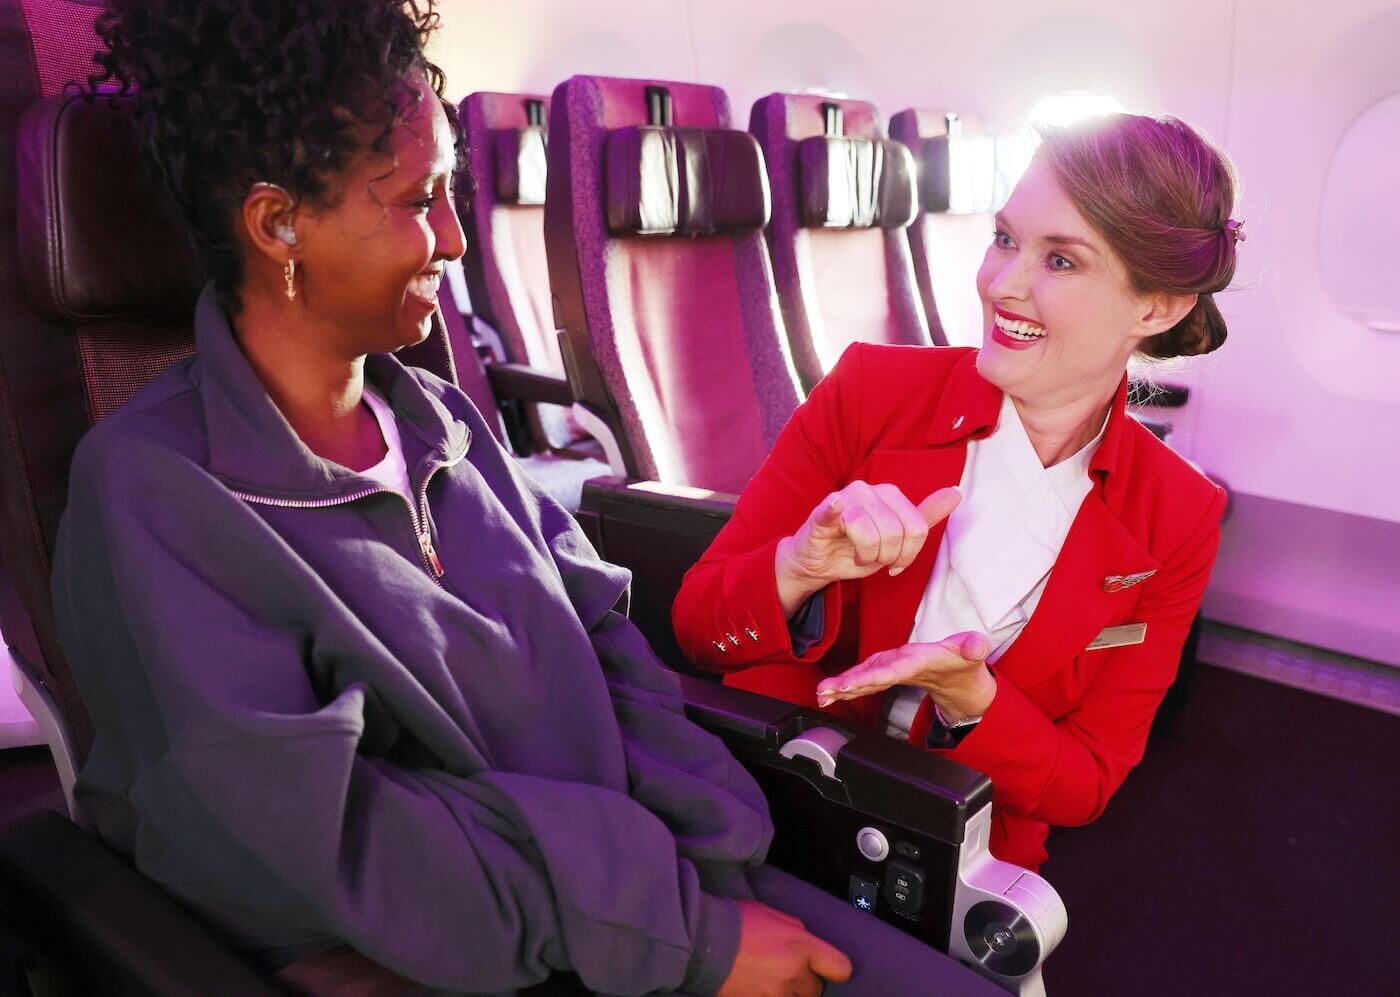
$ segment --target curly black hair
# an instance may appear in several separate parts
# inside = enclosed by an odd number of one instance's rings
[[[456,140],[459,171],[463,166],[464,144],[455,107],[443,98],[444,72],[424,56],[424,45],[440,19],[431,0],[108,0],[95,25],[106,48],[94,57],[102,71],[89,78],[87,92],[133,94],[136,127],[156,173],[194,232],[206,273],[227,308],[238,312],[244,264],[235,235],[235,218],[251,185],[262,180],[285,187],[295,202],[333,207],[337,190],[332,182],[364,152],[387,153],[391,134],[418,94],[409,80],[421,72],[442,102]]]

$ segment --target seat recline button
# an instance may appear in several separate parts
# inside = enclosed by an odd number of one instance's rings
[[[873,862],[881,862],[887,858],[890,850],[888,841],[883,832],[876,828],[868,826],[860,829],[857,833],[856,838],[858,850],[867,859]]]

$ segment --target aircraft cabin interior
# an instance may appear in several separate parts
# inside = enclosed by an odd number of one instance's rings
[[[397,994],[1308,995],[1394,994],[1400,939],[1400,506],[1400,7],[1386,0],[1001,3],[639,0],[0,0],[0,997]]]

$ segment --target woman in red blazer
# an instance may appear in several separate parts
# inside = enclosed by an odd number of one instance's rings
[[[1209,352],[1225,341],[1225,325],[1211,297],[1232,279],[1240,225],[1229,217],[1236,183],[1225,157],[1180,120],[1118,115],[1050,133],[1004,208],[977,280],[985,317],[982,349],[854,345],[800,407],[738,502],[734,516],[684,581],[672,614],[680,645],[696,665],[727,673],[726,682],[886,728],[896,691],[909,706],[908,739],[989,775],[995,787],[991,849],[998,857],[1036,870],[1044,860],[1047,827],[1093,821],[1142,754],[1151,720],[1171,680],[1214,561],[1226,494],[1125,413],[1128,361],[1135,353],[1163,359]],[[967,476],[969,451],[1000,430],[1017,435],[1036,472],[1067,466],[1078,507],[1065,506],[1059,550],[1041,551],[1049,575],[1010,600],[1026,611],[991,634],[992,621],[938,637],[916,632],[916,617],[963,619],[1000,580],[985,556],[953,578],[957,557],[938,557],[954,507],[1017,543],[1016,512],[1045,493],[1007,491],[1017,474]],[[991,551],[1021,569],[1026,561],[1014,550]]]

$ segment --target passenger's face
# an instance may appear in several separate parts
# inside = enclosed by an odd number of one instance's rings
[[[445,261],[461,258],[465,239],[452,201],[453,136],[441,103],[423,79],[416,82],[421,100],[392,132],[388,155],[367,154],[335,184],[340,198],[324,209],[305,207],[298,213],[297,233],[302,272],[297,278],[308,309],[342,340],[336,344],[352,355],[390,351],[419,342],[427,336]]]
[[[1018,399],[1049,406],[1068,404],[1087,393],[1097,394],[1118,383],[1132,354],[1152,331],[1143,324],[1152,303],[1132,290],[1124,264],[1065,196],[1049,169],[1037,158],[1026,173],[997,217],[997,229],[978,274],[977,284],[984,315],[984,337],[977,369],[987,380]],[[1017,323],[1038,338],[1020,339],[998,327],[999,322]]]

